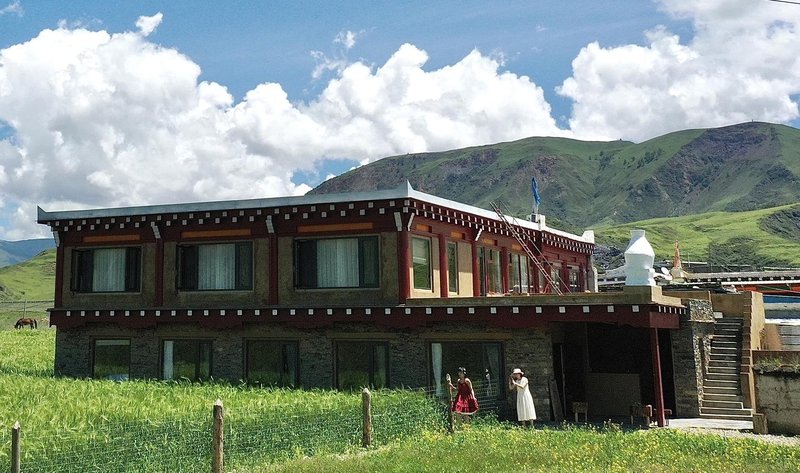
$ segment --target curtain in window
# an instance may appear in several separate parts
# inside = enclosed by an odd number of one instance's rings
[[[236,286],[236,257],[235,244],[217,244],[213,245],[202,245],[198,247],[198,290],[221,289],[234,289]]]
[[[530,264],[529,260],[527,256],[520,256],[520,277],[522,292],[527,293],[533,292],[530,287],[529,274],[529,270]]]
[[[126,250],[123,248],[116,248],[112,249],[98,249],[94,251],[93,260],[93,268],[92,291],[97,292],[112,292],[125,290],[125,272]]]
[[[174,344],[173,341],[164,341],[163,366],[163,378],[168,380],[170,379],[174,379],[173,366],[173,348]]]
[[[317,245],[317,281],[318,287],[359,287],[359,276],[358,239],[351,238],[349,239],[340,239],[318,240]]]
[[[442,383],[443,383],[442,362],[442,343],[431,343],[431,353],[433,373],[433,380],[437,396],[442,396],[443,392]]]
[[[499,253],[497,250],[488,250],[489,258],[489,284],[488,293],[503,293],[501,274],[501,263]]]

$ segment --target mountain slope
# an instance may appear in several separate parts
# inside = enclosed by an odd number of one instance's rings
[[[569,229],[618,224],[653,218],[670,217],[716,211],[744,211],[800,202],[800,130],[781,125],[752,122],[722,128],[679,131],[638,144],[627,142],[589,142],[560,138],[529,138],[517,141],[436,153],[413,154],[385,158],[356,169],[321,184],[310,193],[361,191],[394,188],[407,180],[420,191],[486,208],[491,201],[502,201],[512,214],[523,215],[530,213],[530,176],[537,175],[542,197],[540,211]]]
[[[53,238],[44,238],[42,239],[34,239],[15,241],[6,241],[0,240],[0,268],[27,260],[38,254],[44,250],[56,247]]]
[[[13,300],[49,300],[53,299],[55,283],[55,249],[49,249],[24,262],[9,266],[0,269],[0,301]]]

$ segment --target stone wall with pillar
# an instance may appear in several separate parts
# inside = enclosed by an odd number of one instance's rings
[[[689,309],[686,316],[681,316],[680,328],[671,332],[673,367],[675,391],[676,417],[698,417],[700,412],[700,402],[703,391],[703,372],[710,355],[710,342],[714,329],[713,308],[710,301],[688,299],[683,301]]]

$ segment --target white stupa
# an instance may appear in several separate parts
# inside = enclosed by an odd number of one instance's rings
[[[631,239],[624,253],[625,263],[626,286],[656,286],[655,273],[653,266],[655,257],[654,250],[646,238],[644,230],[631,230]]]

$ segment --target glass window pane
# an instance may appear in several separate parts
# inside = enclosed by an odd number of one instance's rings
[[[438,370],[445,374],[449,373],[454,380],[457,378],[457,368],[465,367],[479,401],[483,405],[489,406],[499,398],[503,398],[504,392],[502,382],[505,382],[501,356],[502,351],[500,342],[445,342],[441,343],[431,343],[432,363],[431,369],[434,373]],[[441,363],[440,367],[434,363]],[[491,401],[488,405],[485,401]]]
[[[432,289],[431,265],[430,262],[430,239],[412,238],[412,260],[414,288],[419,289]]]
[[[458,271],[458,265],[457,244],[453,242],[449,242],[447,245],[448,269],[448,277],[449,291],[453,293],[458,293],[459,290],[458,281],[459,276]]]
[[[125,290],[125,270],[126,252],[125,248],[113,248],[111,249],[100,249],[94,250],[93,263],[92,291],[97,292],[117,292]]]
[[[342,390],[357,390],[370,385],[371,357],[371,345],[363,342],[339,342],[337,345],[337,380],[338,388]]]
[[[359,261],[358,257],[359,251],[358,239],[352,238],[345,239],[327,239],[317,241],[317,282],[319,288],[354,287],[359,287]]]
[[[377,388],[384,388],[388,387],[388,375],[387,371],[388,365],[388,359],[387,346],[382,344],[374,346],[373,372],[372,387]]]
[[[286,387],[287,386],[296,386],[297,342],[291,342],[264,340],[252,340],[247,342],[247,381],[266,385]]]
[[[216,244],[212,245],[202,245],[198,247],[198,290],[229,290],[235,288],[236,276],[236,250],[234,244]]]
[[[363,276],[360,287],[379,287],[379,275],[378,270],[379,268],[378,241],[377,237],[360,238],[361,248],[360,260]]]
[[[130,366],[130,340],[96,340],[94,352],[94,368],[93,377],[99,379],[110,379],[118,381],[126,380],[129,378]]]
[[[496,250],[490,250],[488,252],[489,278],[488,285],[489,283],[488,292],[491,293],[503,293],[501,274],[501,268],[500,253]]]
[[[164,365],[163,369],[164,375],[164,379],[178,379],[185,378],[193,381],[210,377],[211,371],[211,342],[204,340],[169,340],[164,342],[164,353],[163,351]]]

